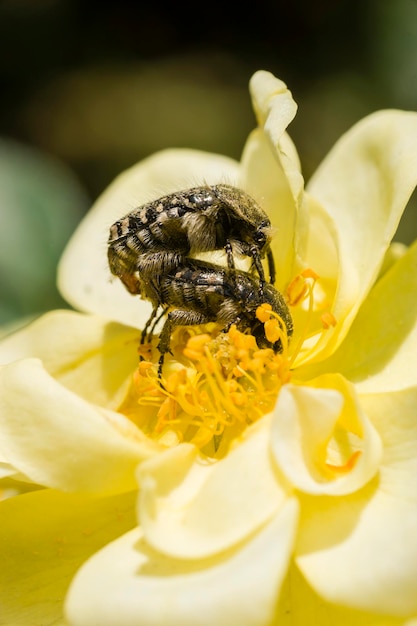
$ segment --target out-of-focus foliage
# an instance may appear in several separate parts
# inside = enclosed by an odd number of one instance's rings
[[[178,57],[145,63],[139,62],[108,66],[96,65],[67,73],[37,90],[21,107],[20,121],[31,141],[60,157],[86,176],[93,187],[98,190],[119,172],[158,150],[170,147],[184,147],[223,152],[239,157],[247,133],[251,130],[255,122],[252,111],[247,101],[247,84],[238,60],[222,55],[215,57],[201,55],[196,58]],[[221,80],[216,71],[220,62],[226,75],[235,76],[235,80]]]
[[[87,195],[76,178],[69,169],[57,160],[34,149],[9,140],[0,140],[0,321],[1,325],[65,304],[59,295],[55,285],[56,265],[66,243],[89,203]]]
[[[220,153],[239,159],[245,139],[256,123],[246,97],[249,78],[258,69],[269,70],[289,84],[301,111],[288,129],[299,150],[304,175],[307,181],[338,137],[369,112],[384,108],[417,109],[417,0],[296,0],[259,0],[254,11],[241,8],[226,16],[223,6],[195,4],[191,12],[187,6],[123,1],[95,5],[77,0],[6,0],[0,3],[0,80],[3,88],[0,103],[0,136],[15,139],[56,158],[74,172],[93,201],[118,173],[160,149],[186,147]],[[55,253],[24,255],[16,233],[14,252],[27,267],[24,281],[15,269],[13,279],[5,251],[0,255],[0,323],[59,303],[55,282],[55,263],[62,243],[88,206],[76,203],[62,191],[58,195],[68,207],[67,232],[50,231],[57,240],[48,244]],[[409,244],[417,235],[417,204],[414,197],[405,213],[395,239]],[[43,194],[54,186],[49,184],[39,191],[58,216],[62,211]],[[27,274],[43,275],[42,287]],[[2,165],[2,181],[10,171]],[[1,213],[3,236],[6,220]]]

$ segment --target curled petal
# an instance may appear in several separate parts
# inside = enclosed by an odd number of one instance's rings
[[[291,142],[288,138],[282,139],[286,129],[297,113],[297,105],[293,99],[291,93],[284,82],[278,79],[269,72],[261,70],[255,73],[251,78],[249,86],[253,107],[258,120],[258,125],[263,130],[271,145],[286,175],[294,200],[298,202],[303,191],[304,183],[300,170],[300,165],[293,146],[289,147]]]
[[[286,489],[274,471],[269,454],[269,420],[264,420],[261,429],[258,423],[255,432],[228,454],[226,458],[215,464],[210,464],[202,459],[197,459],[194,447],[184,445],[148,460],[139,470],[139,481],[141,485],[139,513],[139,519],[148,543],[161,552],[180,558],[203,558],[227,549],[250,536],[277,513],[288,497]]]
[[[307,189],[329,214],[335,224],[339,261],[339,281],[331,312],[339,323],[322,337],[309,357],[320,354],[320,358],[324,358],[332,353],[344,338],[361,304],[377,277],[386,252],[404,210],[417,182],[417,154],[415,148],[417,140],[417,113],[389,110],[375,113],[360,121],[337,142],[308,184]]]
[[[138,328],[143,326],[151,311],[151,305],[139,297],[133,298],[118,279],[113,280],[107,263],[107,243],[110,227],[115,221],[142,204],[174,191],[208,183],[213,184],[224,182],[235,184],[238,177],[238,163],[226,157],[192,150],[179,149],[159,152],[144,160],[120,175],[100,197],[81,223],[66,248],[60,262],[58,270],[58,286],[64,298],[77,309],[99,315]]]
[[[291,498],[275,517],[255,536],[235,550],[224,553],[215,559],[192,562],[168,558],[153,551],[146,543],[139,530],[130,532],[103,549],[85,564],[78,573],[70,588],[66,603],[66,615],[70,626],[81,626],[98,623],[102,626],[165,626],[229,626],[234,623],[243,626],[264,626],[271,623],[281,584],[287,568],[297,522],[297,501]]]
[[[312,494],[344,495],[354,492],[364,486],[378,471],[382,452],[381,442],[377,432],[361,409],[351,385],[338,375],[328,375],[311,382],[309,387],[287,385],[281,390],[275,410],[272,428],[272,448],[278,464],[291,483],[300,491]]]
[[[357,493],[343,498],[303,498],[302,519],[297,547],[297,563],[310,584],[325,600],[358,609],[405,617],[417,614],[417,425],[416,421],[417,387],[397,392],[361,395],[361,403],[381,435],[384,453],[378,477]]]
[[[286,84],[267,71],[259,70],[251,77],[249,86],[254,110],[260,127],[264,127],[271,133],[271,139],[277,144],[280,140],[283,133],[296,114],[297,106]]]
[[[147,440],[135,426],[120,414],[106,411],[88,403],[63,387],[47,374],[37,359],[25,359],[0,368],[0,448],[6,459],[18,470],[35,482],[47,486],[69,491],[91,492],[99,494],[115,493],[134,489],[136,485],[134,473],[137,464],[155,453],[157,447]]]
[[[308,217],[304,210],[302,201],[304,182],[301,173],[299,160],[294,145],[285,130],[296,114],[297,106],[285,84],[268,72],[260,71],[255,73],[250,82],[250,90],[254,109],[258,119],[259,128],[251,133],[246,143],[241,160],[241,175],[244,186],[259,202],[269,215],[274,229],[274,234],[271,246],[274,254],[276,265],[279,270],[277,277],[277,287],[283,289],[293,275],[297,252],[303,249]]]

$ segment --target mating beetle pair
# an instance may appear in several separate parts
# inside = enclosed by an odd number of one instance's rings
[[[266,301],[284,322],[288,336],[292,335],[292,319],[284,298],[273,286],[275,279],[275,269],[270,243],[272,232],[270,220],[258,204],[244,191],[229,185],[218,185],[197,187],[171,194],[137,208],[111,226],[108,244],[108,259],[111,272],[121,280],[129,292],[151,301],[154,308],[142,335],[142,342],[151,337],[156,323],[166,313],[167,317],[160,336],[159,350],[161,354],[159,371],[161,375],[164,356],[169,349],[171,332],[175,326],[218,322],[225,331],[234,323],[240,331],[250,330],[260,347],[271,347],[277,352],[283,349],[280,340],[272,344],[266,339],[263,326],[256,317],[256,308]],[[220,249],[226,252],[227,268],[192,258],[196,254]],[[234,254],[252,258],[252,269],[248,272],[235,269]],[[271,283],[266,282],[262,262],[263,257],[267,258]],[[161,307],[162,313],[156,316]]]

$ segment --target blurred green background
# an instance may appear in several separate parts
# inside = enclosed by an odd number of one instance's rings
[[[417,0],[372,0],[260,1],[248,7],[222,3],[171,4],[117,1],[97,4],[72,0],[4,0],[0,2],[0,299],[0,326],[64,304],[55,287],[56,264],[68,238],[92,202],[120,171],[163,147],[189,147],[217,152],[239,159],[246,137],[255,124],[248,93],[248,79],[257,69],[268,69],[287,83],[299,105],[299,113],[289,129],[301,156],[304,176],[307,180],[335,140],[361,117],[377,109],[391,107],[417,110]],[[407,243],[417,236],[417,220],[414,198],[395,238]]]

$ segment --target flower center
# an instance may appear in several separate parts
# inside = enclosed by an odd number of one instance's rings
[[[180,326],[173,331],[170,341],[171,354],[165,354],[162,378],[158,377],[158,362],[160,354],[157,348],[157,340],[151,344],[141,345],[139,351],[141,359],[127,394],[119,410],[135,423],[147,436],[170,448],[182,442],[190,442],[198,446],[206,456],[220,458],[226,454],[230,445],[248,426],[273,409],[282,385],[288,383],[297,357],[312,337],[316,337],[337,323],[332,313],[315,306],[314,289],[319,278],[313,270],[307,269],[293,279],[286,291],[286,299],[293,312],[297,308],[302,314],[299,318],[298,332],[294,334],[290,353],[288,347],[287,326],[267,302],[257,308],[256,317],[263,326],[264,336],[269,343],[282,346],[279,354],[270,348],[259,348],[253,335],[241,332],[233,324],[226,333],[215,323],[197,326]]]
[[[272,343],[281,340],[282,352],[277,354],[270,348],[259,349],[254,336],[240,332],[234,325],[226,332],[220,332],[216,324],[176,328],[171,337],[172,356],[165,358],[162,380],[158,380],[157,369],[158,351],[152,348],[152,357],[141,361],[133,377],[133,382],[120,410],[137,424],[146,435],[169,447],[184,441],[195,443],[208,456],[219,458],[226,453],[231,442],[242,433],[245,428],[273,409],[281,386],[290,380],[290,361],[288,357],[288,342],[284,323],[268,304],[262,304],[257,311],[257,319],[264,324],[266,338]]]

